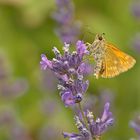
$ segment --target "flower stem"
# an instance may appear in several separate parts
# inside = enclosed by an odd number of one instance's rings
[[[84,112],[82,108],[81,103],[78,103],[79,107],[81,113],[86,126],[88,129],[88,123],[87,119],[84,114]]]

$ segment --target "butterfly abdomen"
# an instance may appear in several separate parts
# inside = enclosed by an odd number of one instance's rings
[[[104,71],[103,68],[103,60],[105,53],[105,46],[104,48],[103,44],[101,44],[97,46],[93,51],[93,55],[95,63],[94,72],[94,76],[95,74],[96,78],[98,78],[100,74]]]

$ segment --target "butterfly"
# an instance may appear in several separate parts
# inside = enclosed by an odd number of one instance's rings
[[[123,72],[124,72],[133,67],[136,62],[136,60],[131,56],[123,52],[117,48],[117,47],[110,43],[106,42],[105,37],[104,39],[104,34],[97,34],[93,43],[91,44],[88,43],[88,49],[90,53],[90,56],[93,57],[94,61],[95,61],[94,74],[97,79],[100,77],[107,78],[111,78],[116,76]]]

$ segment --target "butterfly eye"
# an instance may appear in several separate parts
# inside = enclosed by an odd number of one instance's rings
[[[102,36],[100,36],[97,38],[101,41],[103,39]]]

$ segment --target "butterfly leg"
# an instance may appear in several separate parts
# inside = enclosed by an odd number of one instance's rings
[[[87,46],[87,50],[89,50],[89,52],[91,48],[91,44],[87,42],[84,44]]]
[[[91,44],[87,42],[85,44],[86,46],[90,46]]]

